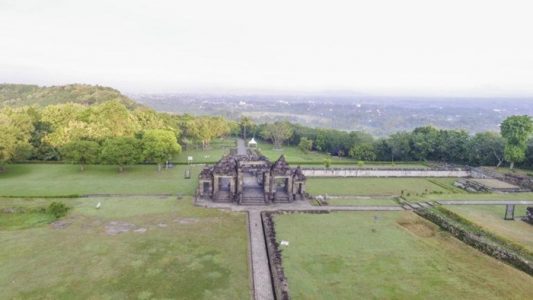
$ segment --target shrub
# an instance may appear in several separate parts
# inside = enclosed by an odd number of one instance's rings
[[[330,168],[331,164],[331,159],[328,158],[324,160],[324,164],[326,168]]]
[[[60,202],[52,202],[48,207],[47,212],[51,214],[56,218],[60,218],[66,215],[70,208],[64,204]]]

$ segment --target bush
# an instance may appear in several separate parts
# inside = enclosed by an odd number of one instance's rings
[[[331,164],[331,159],[328,158],[324,160],[324,165],[326,168],[330,168]]]
[[[48,207],[47,212],[51,214],[57,219],[62,217],[65,216],[70,209],[69,207],[64,204],[60,202],[52,202]]]

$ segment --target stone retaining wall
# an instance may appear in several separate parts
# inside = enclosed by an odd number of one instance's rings
[[[505,262],[525,272],[530,275],[533,275],[533,262],[523,257],[514,251],[503,247],[494,242],[492,242],[481,234],[477,234],[468,231],[456,225],[446,218],[428,209],[418,209],[414,212],[434,223],[443,229],[447,231],[460,240],[482,252],[495,258]]]
[[[371,169],[349,168],[333,168],[329,169],[321,168],[303,168],[302,171],[305,176],[310,177],[470,177],[471,175],[470,171],[464,170],[448,170],[414,169]]]
[[[283,270],[281,253],[277,245],[275,230],[271,212],[261,212],[261,216],[266,244],[268,258],[270,267],[275,299],[280,300],[286,300],[290,299],[289,294],[288,283]]]

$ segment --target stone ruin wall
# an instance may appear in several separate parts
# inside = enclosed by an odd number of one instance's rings
[[[331,169],[302,168],[303,174],[307,177],[472,177],[473,174],[467,170],[448,170],[414,169],[361,169],[353,168]]]

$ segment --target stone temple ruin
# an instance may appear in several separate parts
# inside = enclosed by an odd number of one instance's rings
[[[213,166],[204,168],[200,173],[197,194],[198,198],[207,199],[216,202],[234,203],[241,205],[264,205],[274,203],[287,203],[305,199],[305,177],[300,167],[290,168],[283,155],[274,164],[254,149],[247,149],[245,154],[238,154],[234,149],[230,154],[225,156]]]

